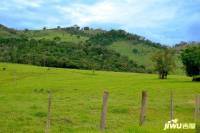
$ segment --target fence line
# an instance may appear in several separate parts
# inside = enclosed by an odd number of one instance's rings
[[[106,121],[108,106],[108,102],[109,92],[105,91],[104,91],[102,99],[102,104],[100,120],[100,130],[103,131],[105,130],[106,126]],[[145,123],[147,110],[148,95],[146,91],[142,91],[141,96],[142,94],[141,100],[141,104],[139,120],[139,124],[141,126]],[[48,109],[46,125],[45,129],[45,133],[50,133],[51,119],[51,112],[52,96],[50,90],[48,93]],[[195,99],[195,103],[194,118],[195,122],[199,122],[200,118],[200,95],[196,95]],[[174,107],[174,97],[175,97],[173,92],[171,89],[170,94],[170,120],[173,120],[175,118],[174,115],[175,108]],[[160,122],[152,122],[149,124],[161,124],[166,122],[164,121]],[[138,121],[135,121],[136,124]]]

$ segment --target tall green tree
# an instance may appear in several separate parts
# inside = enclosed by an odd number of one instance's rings
[[[161,79],[167,79],[167,76],[169,72],[173,70],[173,68],[175,68],[174,52],[173,50],[169,49],[165,49],[164,51],[160,51],[154,54],[152,59],[155,64],[155,70],[158,72],[160,80]]]
[[[193,80],[197,80],[196,77],[198,77],[200,74],[200,44],[199,44],[195,46],[191,46],[187,48],[183,51],[182,50],[181,57],[182,61],[185,67],[187,75],[193,77]]]

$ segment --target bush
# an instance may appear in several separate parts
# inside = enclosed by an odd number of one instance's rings
[[[138,49],[134,49],[131,51],[135,54],[139,54],[139,53]]]

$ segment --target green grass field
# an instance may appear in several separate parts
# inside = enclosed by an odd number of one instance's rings
[[[107,126],[106,132],[111,133],[124,133],[128,132],[133,133],[137,132],[148,133],[159,133],[163,132],[164,123],[170,119],[169,112],[170,98],[170,90],[172,89],[174,93],[174,98],[175,118],[178,118],[182,122],[194,122],[194,99],[196,94],[200,93],[200,84],[196,82],[192,82],[190,77],[183,76],[169,75],[168,80],[159,80],[157,75],[149,74],[128,73],[96,71],[94,75],[91,71],[83,70],[61,69],[52,68],[49,70],[44,67],[38,67],[34,66],[0,63],[0,133],[40,133],[44,132],[46,121],[47,111],[48,95],[47,91],[51,89],[52,96],[51,133],[58,133],[66,132],[73,133],[87,133],[100,132],[99,128],[103,90],[107,90],[110,93],[108,101]],[[143,127],[138,126],[139,113],[140,111],[141,91],[145,89],[148,93],[148,105],[146,121]],[[174,132],[195,132],[195,130],[175,130]],[[5,72],[1,69],[5,67]]]

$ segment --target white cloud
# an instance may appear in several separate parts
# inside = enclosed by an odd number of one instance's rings
[[[115,0],[103,0],[105,1],[100,1],[92,5],[83,4],[81,3],[77,4],[77,3],[69,5],[62,5],[57,6],[58,11],[62,13],[64,17],[69,19],[70,17],[71,23],[76,23],[80,25],[85,25],[93,23],[113,23],[121,25],[128,28],[135,27],[143,27],[141,28],[150,27],[154,27],[159,25],[157,24],[163,24],[170,20],[174,19],[175,15],[177,11],[177,5],[171,6],[166,6],[166,2],[160,2],[157,0],[143,0],[142,2],[137,0],[127,0],[123,1]]]
[[[46,0],[13,0],[13,4],[14,4],[19,7],[30,7],[37,8],[41,6],[45,1]]]
[[[10,0],[8,3],[8,0],[1,0],[0,3],[1,7],[0,5],[0,10],[5,11],[13,10],[14,9],[21,10],[26,9],[31,7],[32,8],[38,8],[42,6],[42,4],[44,4],[46,0]]]

